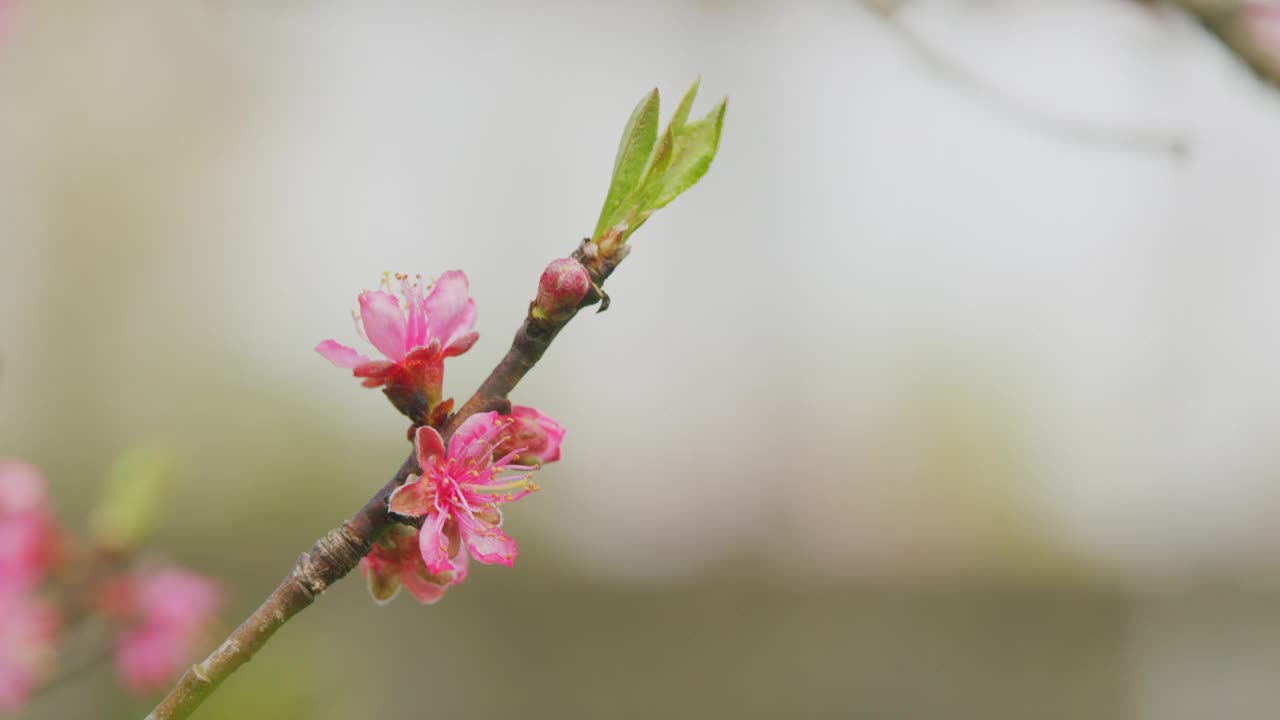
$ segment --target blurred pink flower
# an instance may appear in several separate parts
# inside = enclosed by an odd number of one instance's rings
[[[426,566],[419,548],[419,530],[399,524],[373,545],[373,549],[360,563],[360,570],[366,579],[370,593],[376,602],[383,604],[391,601],[403,585],[418,601],[430,605],[441,598],[449,586],[460,584],[465,580],[468,569],[468,556],[464,553],[459,554],[455,569],[433,574]]]
[[[515,458],[517,462],[530,465],[554,462],[560,460],[560,447],[566,431],[564,427],[550,417],[531,407],[514,406],[509,417],[515,421],[494,453],[498,455],[503,455],[518,448],[523,448]]]
[[[491,412],[475,414],[467,419],[452,436],[447,451],[439,434],[430,427],[418,427],[415,442],[422,477],[412,478],[393,493],[389,502],[390,511],[401,516],[425,519],[419,535],[419,549],[429,572],[435,574],[452,571],[465,576],[467,552],[481,563],[512,565],[517,553],[516,543],[501,530],[502,516],[499,505],[518,500],[539,488],[529,480],[535,467],[513,463],[526,448],[516,447],[496,459],[494,453],[517,420]]]
[[[337,367],[352,369],[354,376],[363,378],[365,387],[381,387],[397,408],[416,422],[432,422],[430,414],[440,402],[444,358],[459,355],[469,350],[479,336],[472,330],[476,318],[475,303],[468,295],[468,281],[463,271],[444,272],[425,297],[421,285],[405,276],[398,276],[401,298],[392,292],[390,279],[385,277],[379,290],[360,293],[356,330],[387,359],[372,360],[352,348],[330,339],[322,342],[314,349]]]
[[[50,672],[54,658],[53,642],[59,626],[56,614],[51,607],[18,590],[10,589],[0,592],[0,712],[12,712],[21,708],[27,701],[38,682]]]
[[[104,590],[104,613],[129,624],[118,638],[116,649],[117,668],[130,691],[138,695],[164,688],[190,661],[205,639],[208,627],[221,602],[221,592],[211,579],[182,568],[167,568],[141,576],[124,576],[113,579]]]
[[[1280,58],[1280,5],[1272,1],[1252,1],[1246,2],[1244,7],[1247,26],[1257,42],[1272,55]]]
[[[34,467],[22,461],[11,459],[0,459],[0,594],[10,594],[32,590],[41,582],[49,570],[57,555],[57,541],[56,532],[49,512],[44,480]]]

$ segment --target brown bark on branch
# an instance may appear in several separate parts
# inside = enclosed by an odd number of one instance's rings
[[[411,475],[420,471],[412,451],[396,472],[345,524],[328,532],[304,553],[270,596],[205,659],[191,667],[146,720],[179,720],[187,717],[237,669],[249,661],[276,631],[315,600],[328,587],[352,571],[375,542],[396,522],[387,511],[388,496]],[[535,318],[532,309],[517,332],[510,349],[470,399],[450,419],[441,433],[446,441],[468,416],[491,410],[509,411],[508,394],[543,355],[553,340],[577,312],[561,318]],[[599,288],[626,254],[627,246],[619,246],[606,258],[594,243],[585,240],[572,255],[589,271],[595,287],[579,305],[579,309],[601,302],[607,307],[607,297]]]

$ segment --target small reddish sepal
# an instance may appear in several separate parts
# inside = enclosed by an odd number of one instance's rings
[[[434,496],[427,485],[419,480],[404,483],[392,493],[388,501],[388,509],[392,514],[407,518],[419,518],[425,516],[433,507]]]

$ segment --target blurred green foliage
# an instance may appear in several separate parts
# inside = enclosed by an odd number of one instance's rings
[[[110,467],[100,502],[93,512],[92,524],[95,538],[101,545],[114,550],[126,550],[141,545],[154,526],[164,498],[179,464],[179,453],[172,448],[140,446],[127,452]]]

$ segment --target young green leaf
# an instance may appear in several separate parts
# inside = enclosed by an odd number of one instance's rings
[[[160,502],[176,468],[178,459],[176,452],[167,449],[147,448],[136,448],[120,458],[109,471],[104,494],[93,515],[94,530],[98,540],[104,547],[123,550],[136,546],[143,540],[153,525],[160,506]]]
[[[615,215],[621,202],[636,190],[654,147],[657,137],[659,118],[659,91],[655,88],[641,99],[633,111],[623,131],[616,157],[611,183],[593,237],[597,237],[610,226],[610,218]]]
[[[662,184],[648,207],[655,210],[668,204],[704,176],[717,152],[725,112],[727,108],[727,100],[722,100],[705,118],[686,125],[676,139],[676,146],[670,166],[663,178]]]
[[[696,77],[679,104],[671,120],[670,124],[678,137],[686,122],[700,84],[700,76]]]

